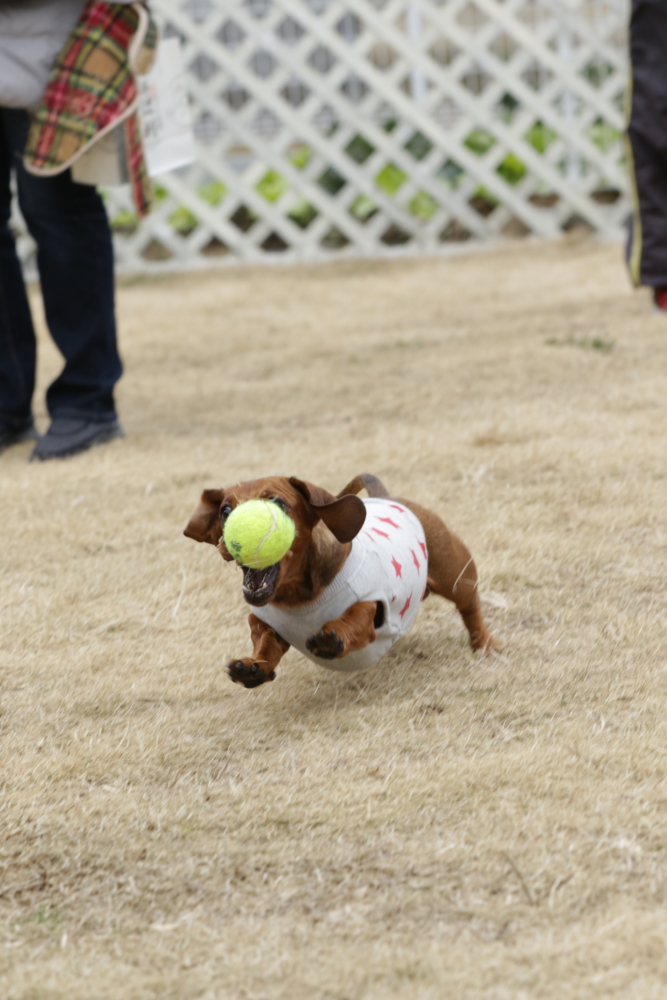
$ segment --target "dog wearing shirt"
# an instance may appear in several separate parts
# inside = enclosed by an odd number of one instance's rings
[[[431,591],[455,603],[464,621],[473,650],[493,651],[500,648],[483,621],[478,591],[476,566],[467,548],[436,515],[411,501],[391,498],[381,481],[366,473],[356,477],[336,497],[321,488],[295,478],[271,477],[237,484],[227,489],[206,489],[184,532],[187,537],[216,546],[225,561],[233,561],[223,542],[223,523],[239,503],[258,498],[275,502],[296,522],[295,541],[279,563],[264,569],[243,568],[243,597],[254,608],[249,617],[253,655],[228,663],[230,679],[251,689],[275,678],[275,668],[291,645],[319,665],[342,671],[354,671],[376,664],[411,626],[421,602]],[[363,501],[357,494],[364,488],[369,496]]]

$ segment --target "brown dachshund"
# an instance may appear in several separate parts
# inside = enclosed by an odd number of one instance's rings
[[[238,504],[257,497],[275,502],[296,522],[296,533],[292,546],[280,562],[266,569],[243,568],[243,597],[257,611],[249,616],[253,655],[228,664],[230,678],[250,689],[275,678],[276,666],[292,644],[320,665],[346,670],[375,663],[412,622],[420,600],[433,592],[455,603],[468,630],[473,650],[492,650],[500,648],[484,624],[477,586],[477,570],[469,551],[436,514],[408,500],[392,500],[381,482],[372,475],[359,475],[335,497],[321,488],[295,478],[272,477],[240,483],[227,489],[206,489],[184,532],[187,537],[216,546],[225,561],[234,561],[222,539],[224,521]],[[363,501],[357,494],[365,488],[370,499]]]

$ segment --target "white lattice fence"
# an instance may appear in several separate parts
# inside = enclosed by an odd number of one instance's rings
[[[552,237],[578,222],[609,238],[619,236],[629,211],[622,146],[627,0],[234,0],[153,0],[165,33],[182,38],[198,144],[197,165],[160,178],[161,200],[150,217],[137,227],[126,191],[109,191],[109,209],[116,228],[119,265],[126,270],[197,267],[217,260],[314,259],[346,254],[380,255],[413,250],[432,250],[447,242],[531,233]]]

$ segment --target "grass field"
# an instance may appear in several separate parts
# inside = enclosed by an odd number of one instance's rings
[[[2,521],[0,743],[0,996],[9,1000],[532,1000],[663,999],[667,991],[667,318],[651,312],[646,294],[629,291],[617,247],[573,241],[559,245],[522,244],[455,258],[281,269],[244,269],[121,284],[118,305],[127,370],[118,397],[127,439],[59,464],[29,465],[27,444],[0,457]],[[203,488],[276,472],[302,476],[335,492],[362,470],[378,474],[391,490],[437,509],[475,553],[489,622],[506,649],[503,657],[475,658],[454,609],[431,596],[410,633],[371,673],[345,676],[322,670],[290,651],[274,683],[249,692],[227,680],[225,662],[250,650],[239,572],[180,534]],[[53,348],[42,336],[42,388],[58,368]]]

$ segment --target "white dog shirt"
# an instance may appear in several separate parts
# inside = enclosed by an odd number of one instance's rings
[[[331,583],[315,601],[295,608],[271,604],[253,610],[256,617],[271,627],[286,641],[318,665],[341,671],[353,671],[374,665],[408,629],[414,620],[426,587],[428,556],[423,529],[417,517],[404,505],[387,499],[371,498],[363,500],[368,511],[363,527],[352,543],[352,549],[342,568]],[[317,657],[306,648],[306,641],[320,631],[325,624],[338,618],[352,605],[364,601],[379,601],[384,609],[384,622],[376,631],[377,639],[363,649],[352,652],[338,660],[328,660]]]

